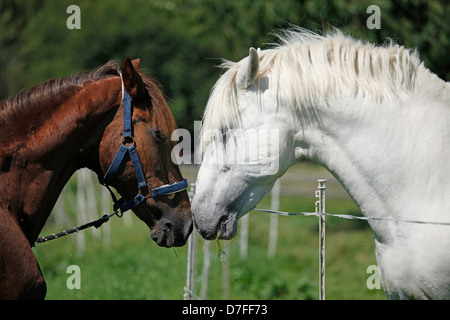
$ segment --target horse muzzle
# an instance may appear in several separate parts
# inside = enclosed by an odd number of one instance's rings
[[[173,223],[163,218],[158,221],[152,229],[151,227],[150,234],[151,238],[161,247],[174,247],[184,246],[186,243],[188,238],[192,231],[192,220],[186,221],[182,225]]]
[[[237,223],[236,214],[225,213],[218,218],[212,215],[206,215],[210,218],[204,218],[204,214],[200,214],[200,212],[192,210],[192,212],[194,219],[194,223],[195,227],[201,235],[205,240],[212,240],[216,238],[226,240],[232,239],[236,235],[237,229]]]

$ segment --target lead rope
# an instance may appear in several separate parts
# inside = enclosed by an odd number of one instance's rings
[[[109,218],[117,214],[119,210],[116,210],[116,211],[110,214],[106,214],[104,215],[100,218],[91,222],[81,225],[77,227],[65,230],[61,232],[57,233],[47,236],[38,238],[33,245],[33,247],[37,244],[46,242],[52,240],[57,239],[70,234],[86,229],[92,227],[98,228],[109,220]]]

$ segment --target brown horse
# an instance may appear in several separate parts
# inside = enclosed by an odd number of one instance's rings
[[[124,121],[122,98],[122,84],[131,97],[133,138],[147,184],[152,188],[173,184],[183,179],[178,167],[171,160],[170,154],[172,147],[170,136],[175,128],[175,121],[160,90],[149,77],[139,72],[139,60],[126,59],[120,71],[117,62],[110,62],[92,72],[51,80],[0,103],[0,299],[44,298],[46,291],[45,282],[31,247],[36,240],[65,184],[76,170],[86,167],[96,172],[99,177],[103,177],[112,162],[119,147],[123,143]],[[185,190],[174,194],[152,197],[147,195],[144,201],[133,209],[136,215],[149,226],[151,237],[161,246],[184,246],[192,228],[189,198]],[[130,201],[139,191],[134,167],[127,155],[122,162],[110,184],[115,188],[125,201]]]

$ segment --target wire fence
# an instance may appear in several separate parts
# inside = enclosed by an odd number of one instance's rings
[[[326,212],[326,179],[317,179],[318,185],[315,196],[318,199],[315,204],[315,212],[291,212],[275,210],[276,205],[271,205],[271,209],[261,209],[257,208],[253,210],[261,212],[273,214],[273,216],[317,216],[319,219],[319,300],[325,300],[325,268],[326,264],[325,259],[325,252],[326,248],[325,241],[325,217],[332,217],[350,220],[375,221],[381,221],[395,223],[399,223],[429,225],[450,226],[450,222],[425,221],[417,220],[409,220],[366,216],[366,212],[362,211],[362,216],[351,215],[347,214],[335,214]],[[200,280],[202,283],[202,288],[199,296],[195,295],[195,267],[196,259],[195,257],[198,234],[195,230],[190,238],[188,245],[190,249],[188,249],[187,283],[184,289],[184,300],[201,300],[206,298],[207,292],[209,269],[209,247],[204,246],[204,263]],[[276,241],[273,245],[275,231],[273,230],[277,225],[276,220],[271,220],[271,224],[275,221],[270,231],[271,234],[270,238],[268,254],[269,258],[274,256],[275,253]],[[272,195],[272,203],[279,203],[279,191],[275,187],[275,193],[278,197],[278,200],[274,199],[274,192]],[[190,194],[190,198],[194,197],[195,189],[195,184],[191,184]],[[229,271],[224,270],[224,275],[229,274]],[[247,255],[241,252],[241,257]],[[230,265],[224,264],[224,269]],[[244,244],[245,252],[248,248]],[[226,283],[225,278],[222,282]],[[209,244],[210,241],[204,241]]]

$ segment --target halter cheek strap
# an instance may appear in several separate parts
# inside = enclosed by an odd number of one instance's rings
[[[104,177],[99,179],[99,182],[107,188],[111,194],[114,204],[114,212],[120,210],[121,214],[135,207],[149,197],[155,197],[179,192],[185,190],[188,186],[187,180],[184,179],[180,182],[151,189],[150,194],[146,197],[141,194],[142,190],[148,190],[148,187],[139,157],[135,146],[132,128],[132,111],[131,98],[128,92],[125,90],[122,75],[120,74],[122,82],[122,98],[124,117],[124,132],[121,145],[114,158]],[[139,193],[131,200],[125,203],[122,199],[117,199],[110,187],[110,185],[127,152],[129,155],[135,171],[136,178],[138,182]]]

